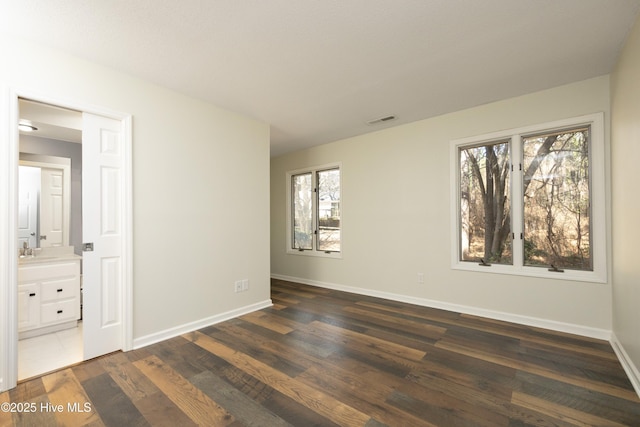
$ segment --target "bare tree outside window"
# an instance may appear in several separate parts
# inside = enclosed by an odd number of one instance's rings
[[[523,138],[524,177],[523,181],[524,207],[524,264],[534,266],[539,265],[580,270],[592,270],[590,219],[589,134],[589,128],[579,129]]]
[[[461,207],[460,212],[462,261],[483,261],[487,263],[512,264],[511,229],[509,191],[510,150],[508,140],[461,149],[459,150]]]
[[[312,173],[306,173],[292,176],[292,206],[293,228],[292,245],[293,249],[301,249],[308,250],[313,249],[313,235],[314,229],[312,207],[312,196],[313,192],[312,181]]]
[[[522,240],[523,265],[592,271],[593,265],[590,218],[591,214],[589,138],[589,126],[521,137],[522,163],[515,159],[515,168],[511,166],[510,140],[493,142],[459,148],[460,198],[460,260],[486,264],[513,264],[513,238]],[[522,186],[522,228],[514,234],[511,229],[510,180],[511,172],[520,174]]]

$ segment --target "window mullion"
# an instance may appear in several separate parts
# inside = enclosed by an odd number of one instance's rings
[[[313,247],[315,251],[319,250],[319,192],[319,185],[318,172],[314,170],[312,184],[314,193],[312,199],[312,215],[314,227],[313,238]]]
[[[524,254],[524,241],[522,237],[524,230],[523,195],[523,175],[522,166],[523,162],[522,145],[522,140],[520,135],[514,135],[511,139],[511,159],[512,163],[511,182],[511,221],[513,237],[513,266],[520,268],[523,266]]]

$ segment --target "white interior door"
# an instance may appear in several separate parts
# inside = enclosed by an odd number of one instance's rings
[[[124,136],[120,121],[90,114],[83,113],[83,183],[82,187],[83,207],[83,242],[93,244],[93,251],[83,251],[83,282],[84,360],[118,350],[123,349],[124,340],[122,295],[124,291],[123,224],[121,204],[123,192],[124,166]]]
[[[18,247],[21,248],[23,243],[27,243],[28,247],[33,248],[37,247],[37,242],[38,204],[41,177],[39,168],[26,166],[19,166],[18,218]]]
[[[64,169],[41,168],[40,216],[40,247],[64,246]]]

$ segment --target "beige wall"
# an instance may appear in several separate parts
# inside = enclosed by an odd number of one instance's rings
[[[0,43],[3,65],[0,69],[0,85],[18,90],[25,90],[45,96],[133,114],[133,243],[134,251],[133,306],[135,339],[261,302],[269,301],[269,128],[267,124],[253,120],[119,72],[42,47],[4,38]],[[233,293],[233,282],[240,279],[250,279],[249,292]]]
[[[451,270],[450,140],[598,112],[605,112],[605,137],[608,154],[609,79],[605,76],[380,131],[271,159],[271,270],[273,275],[303,279],[310,283],[353,288],[373,294],[393,294],[407,300],[439,304],[536,324],[545,324],[600,337],[611,329],[611,284],[588,283]],[[286,254],[286,171],[332,162],[342,162],[343,258],[339,260]],[[425,273],[425,285],[417,284],[417,273]]]
[[[636,388],[640,394],[640,375],[637,370],[640,365],[640,265],[638,247],[640,240],[640,198],[640,177],[637,172],[640,161],[640,19],[630,35],[611,79],[612,119],[612,187],[613,235],[613,331],[626,352],[635,372]]]

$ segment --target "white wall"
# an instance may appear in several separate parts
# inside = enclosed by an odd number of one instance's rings
[[[267,124],[253,120],[102,66],[72,57],[63,53],[5,37],[0,42],[0,54],[3,64],[0,68],[0,85],[44,96],[133,114],[133,230],[134,264],[133,290],[134,340],[189,323],[213,317],[226,312],[269,300],[269,128]],[[233,282],[239,279],[249,279],[251,288],[249,292],[233,293]]]
[[[451,270],[451,231],[449,140],[604,111],[607,151],[609,142],[609,78],[605,76],[597,78],[339,141],[271,159],[271,271],[274,276],[302,279],[307,282],[348,288],[372,294],[394,294],[405,300],[438,305],[607,338],[611,326],[611,283],[602,284],[457,271]],[[338,260],[286,254],[286,171],[338,161],[342,163],[343,259]],[[416,279],[419,272],[425,274],[426,283],[420,286]]]
[[[627,368],[638,393],[640,393],[640,374],[638,370],[640,366],[640,267],[638,246],[640,241],[640,200],[637,196],[640,192],[640,177],[637,172],[640,160],[640,20],[638,20],[623,50],[616,69],[611,78],[612,118],[612,189],[613,234],[613,330],[618,342],[626,353]]]

